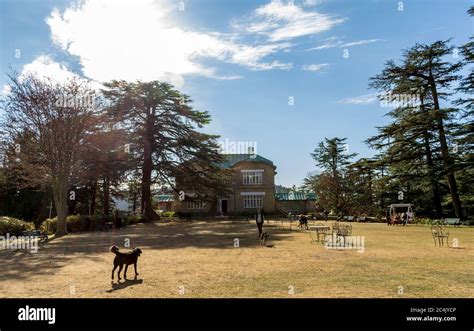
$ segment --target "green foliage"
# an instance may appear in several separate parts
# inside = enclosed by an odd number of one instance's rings
[[[169,211],[167,212],[163,212],[161,215],[161,216],[166,218],[173,217],[174,217],[175,213],[176,212]]]
[[[455,92],[454,88],[462,77],[458,73],[464,64],[462,61],[450,61],[454,46],[447,45],[449,41],[437,41],[431,44],[418,44],[404,51],[402,59],[399,64],[389,60],[382,72],[371,79],[370,87],[377,89],[386,99],[395,96],[417,96],[417,103],[392,104],[395,108],[387,113],[392,122],[385,126],[378,128],[379,134],[367,140],[368,145],[380,151],[375,164],[385,169],[385,191],[403,191],[403,201],[414,203],[417,207],[417,212],[430,217],[440,218],[446,215],[456,215],[462,219],[467,210],[462,206],[467,199],[464,194],[466,177],[460,175],[467,174],[462,170],[472,166],[472,125],[469,125],[469,113],[463,118],[460,114],[460,109],[450,106],[450,96]],[[465,80],[457,91],[468,94],[472,92],[472,87]],[[468,49],[464,48],[464,56],[468,56]]]
[[[305,178],[305,186],[314,191],[318,197],[318,204],[320,208],[329,211],[333,211],[337,213],[346,212],[349,205],[349,198],[347,186],[348,182],[346,177],[345,177],[350,160],[357,154],[349,154],[346,142],[346,138],[340,138],[336,137],[331,139],[325,138],[325,140],[319,143],[318,146],[311,155],[316,162],[316,166],[325,170],[322,173]]]
[[[209,112],[194,110],[190,97],[177,90],[170,84],[158,81],[139,82],[113,81],[103,84],[106,88],[102,92],[108,105],[108,114],[120,124],[130,137],[130,147],[133,152],[133,156],[142,169],[141,198],[144,203],[144,213],[150,221],[158,217],[153,207],[150,187],[153,181],[165,183],[195,192],[201,196],[212,198],[218,195],[225,195],[229,193],[227,185],[223,185],[227,173],[218,166],[223,160],[217,140],[218,136],[204,133],[200,128],[210,123],[211,118]],[[173,183],[169,178],[179,178],[179,183]],[[174,191],[178,191],[176,187],[172,187]]]
[[[131,225],[139,223],[145,223],[146,220],[144,219],[142,215],[138,214],[132,214],[125,217],[125,225]]]
[[[20,236],[22,231],[30,231],[35,229],[34,224],[29,222],[27,222],[11,217],[0,217],[0,234],[4,236],[8,233],[12,236]]]
[[[118,220],[115,220],[112,216],[104,215],[94,215],[90,217],[86,215],[69,215],[67,218],[67,231],[71,233],[83,232],[88,231],[97,231],[103,229],[106,223],[112,222],[118,226]],[[40,229],[43,231],[47,231],[47,229],[49,233],[55,233],[57,225],[57,217],[45,220],[41,225]],[[136,214],[132,214],[127,216],[122,219],[122,225],[131,225],[144,222],[146,220],[140,215]]]
[[[52,234],[56,232],[57,226],[57,217],[49,219],[49,218],[42,222],[42,223],[40,226],[40,230],[43,231],[48,232],[48,234]]]

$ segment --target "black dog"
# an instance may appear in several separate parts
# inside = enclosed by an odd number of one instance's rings
[[[120,274],[124,265],[125,265],[124,278],[125,280],[127,271],[129,265],[134,264],[135,276],[138,276],[137,267],[138,258],[143,252],[138,248],[134,248],[133,251],[125,253],[120,252],[118,247],[115,245],[111,247],[111,251],[116,255],[114,261],[113,260],[114,266],[112,272],[112,283],[114,279],[114,272],[117,267],[119,267],[118,274],[118,279],[120,282]]]
[[[262,246],[267,244],[266,243],[266,242],[270,236],[268,233],[264,232],[260,235],[260,242]]]

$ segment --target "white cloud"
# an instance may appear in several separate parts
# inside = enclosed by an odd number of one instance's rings
[[[259,62],[260,59],[266,56],[282,50],[289,49],[292,45],[288,43],[282,43],[278,44],[272,44],[253,46],[237,45],[228,48],[233,51],[228,60],[229,62],[238,64],[246,66],[253,70],[285,69],[288,69],[292,67],[292,63],[281,63],[275,60],[275,61],[268,63]]]
[[[10,93],[11,91],[11,87],[8,85],[3,85],[1,92],[0,90],[0,95],[6,95]]]
[[[48,78],[55,82],[65,82],[72,79],[76,79],[83,80],[83,79],[79,74],[74,72],[69,69],[66,63],[62,62],[61,63],[57,62],[48,55],[39,55],[36,59],[29,63],[23,66],[22,70],[19,76],[20,79],[26,75],[31,73],[39,78],[43,79]],[[87,80],[88,87],[92,89],[98,90],[104,87],[102,84],[96,81],[92,80]]]
[[[322,45],[308,49],[306,50],[308,51],[326,49],[330,48],[339,47],[339,48],[357,46],[371,43],[379,41],[381,39],[376,39],[362,40],[345,43],[339,40],[338,41],[334,41],[333,42],[334,38],[329,38],[330,41]]]
[[[211,58],[238,65],[254,70],[287,69],[291,67],[292,63],[282,63],[276,60],[265,60],[266,57],[291,47],[289,43],[272,43],[248,45],[237,41],[238,36],[210,32],[206,33],[184,29],[171,22],[169,14],[173,7],[164,0],[139,0],[133,1],[87,0],[81,5],[66,9],[63,13],[55,9],[46,20],[51,30],[51,36],[53,43],[71,54],[79,57],[85,76],[102,82],[117,79],[150,81],[155,79],[168,81],[179,87],[184,85],[184,75],[201,75],[218,79],[237,79],[241,76],[219,76],[215,69],[203,66],[198,61],[203,58]]]
[[[319,46],[312,48],[311,48],[306,51],[318,50],[331,48],[340,46],[340,45],[344,43],[341,41],[338,41],[334,42],[329,42]]]
[[[284,3],[280,0],[272,0],[271,2],[256,9],[248,19],[243,23],[233,24],[236,28],[245,30],[248,33],[266,35],[270,41],[275,42],[320,33],[329,30],[336,25],[343,22],[344,18],[340,18],[327,14],[323,14],[313,11],[308,11],[293,2]]]
[[[308,7],[312,7],[318,5],[322,3],[322,0],[304,0],[303,2],[303,6]]]
[[[338,101],[338,103],[346,104],[361,105],[366,105],[375,103],[378,99],[377,95],[378,94],[374,93],[372,94],[368,94],[355,97],[348,98]]]
[[[368,40],[361,40],[340,45],[339,47],[348,47],[361,45],[371,43],[378,41],[380,40],[378,39],[372,39]]]
[[[59,83],[63,83],[73,79],[83,80],[80,75],[70,70],[65,62],[57,62],[48,55],[40,55],[31,62],[23,66],[22,70],[18,73],[18,78],[21,82],[27,75],[31,74],[40,79],[49,79],[53,82]],[[97,90],[103,88],[102,84],[92,80],[87,80],[88,87]],[[11,92],[11,87],[8,85],[4,85],[0,94],[6,95]]]
[[[322,63],[324,64],[319,64],[303,65],[302,68],[303,70],[308,71],[312,71],[314,72],[319,71],[323,68],[329,66],[329,64],[327,63]]]
[[[46,55],[41,55],[31,62],[23,66],[22,70],[20,74],[20,78],[27,74],[34,74],[40,78],[50,78],[55,81],[60,82],[64,82],[70,79],[79,77],[78,75],[69,70],[69,69],[65,63],[59,63],[53,60],[50,56]]]

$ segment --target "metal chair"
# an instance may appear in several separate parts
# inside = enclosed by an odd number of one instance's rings
[[[437,246],[436,242],[438,241],[438,246],[440,247],[444,246],[444,240],[446,237],[446,246],[449,247],[449,233],[448,231],[444,232],[442,226],[438,225],[431,227],[431,230],[435,246]]]

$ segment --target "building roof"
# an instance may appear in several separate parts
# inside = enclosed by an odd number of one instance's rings
[[[173,195],[165,194],[160,194],[162,195],[157,195],[156,197],[159,203],[160,202],[172,202],[174,200],[174,196]]]
[[[276,193],[275,196],[277,200],[283,201],[308,200],[316,200],[316,194],[313,192],[293,191],[289,192],[291,193]]]
[[[250,162],[252,162],[265,163],[275,167],[272,161],[269,160],[259,155],[253,154],[223,154],[225,160],[221,163],[221,167],[226,168],[230,168],[234,166],[236,164],[243,161]]]

